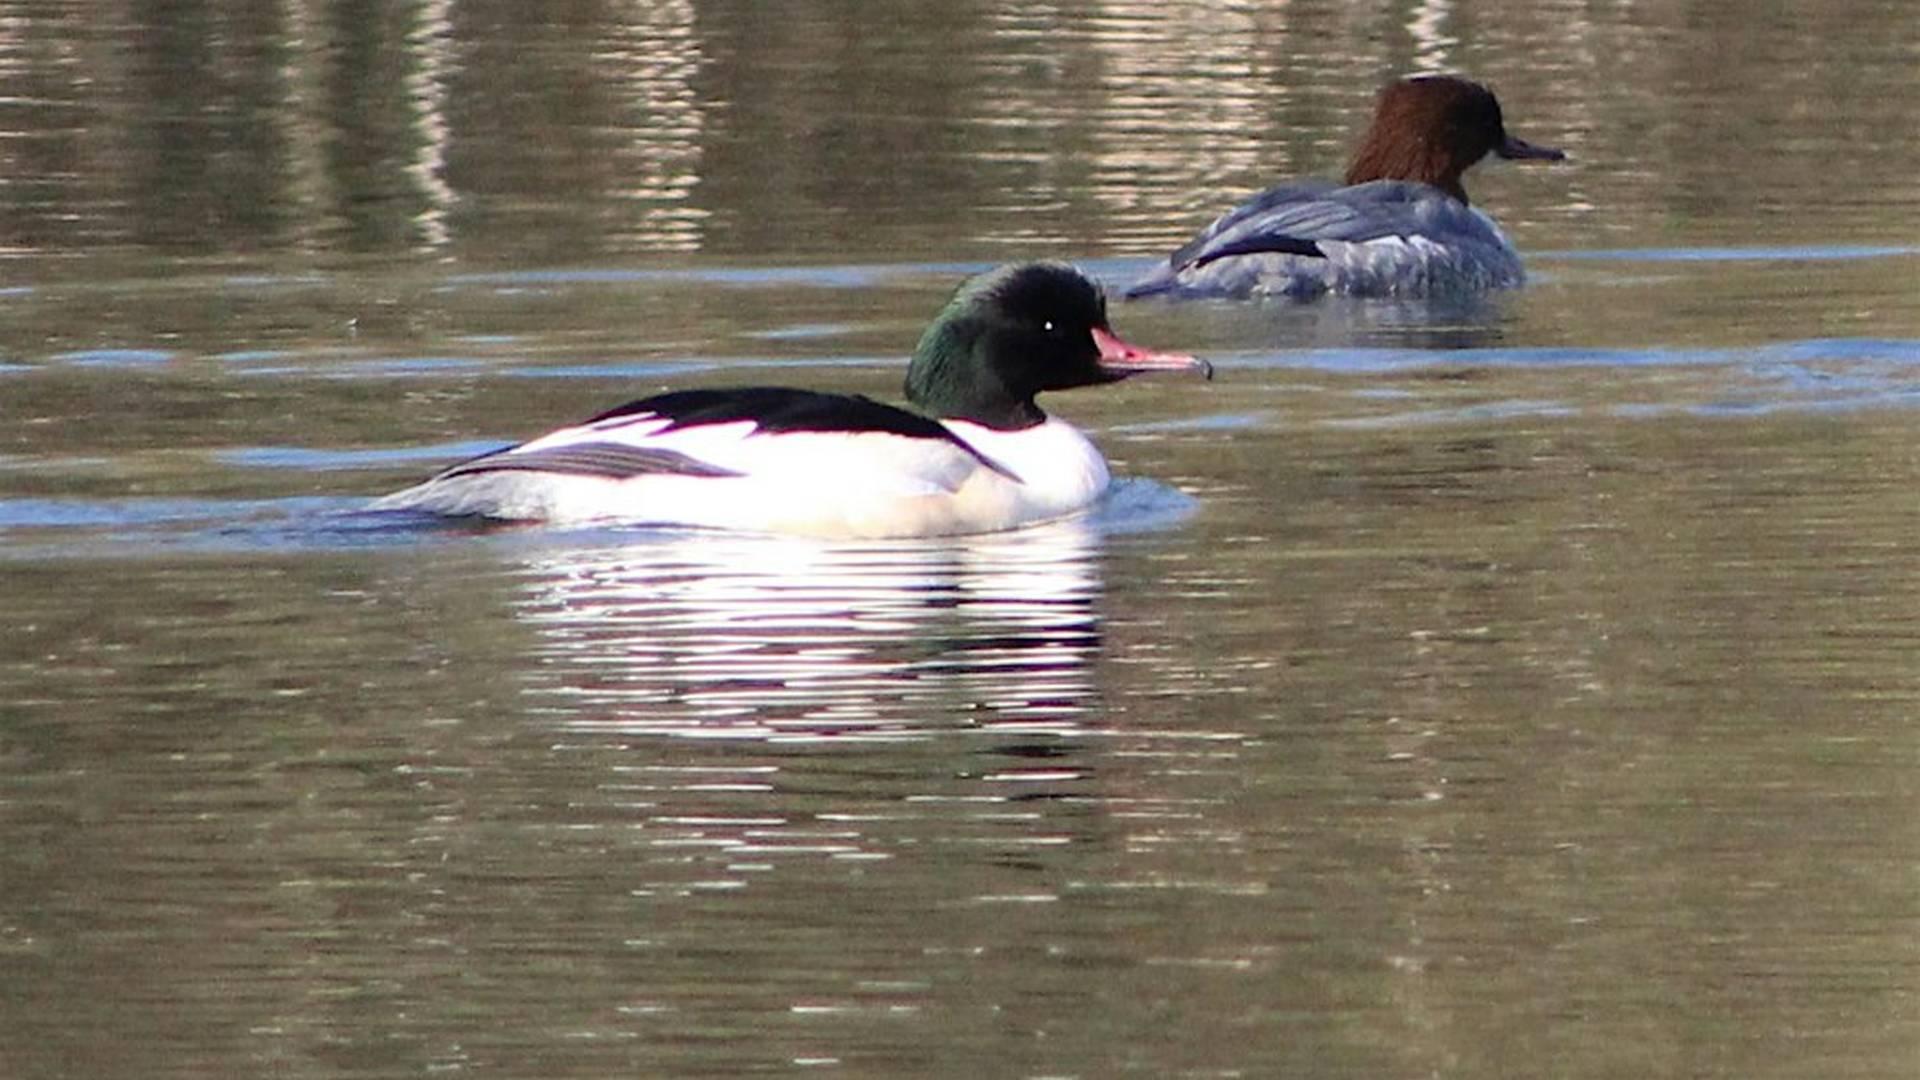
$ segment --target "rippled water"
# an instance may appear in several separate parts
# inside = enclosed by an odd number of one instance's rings
[[[1897,3],[1760,12],[1742,4],[936,4],[784,12],[752,4],[101,5],[0,3],[0,1075],[1003,1076],[1908,1076],[1920,1047],[1913,827],[1920,565],[1915,555],[1920,315],[1914,19]],[[1526,291],[1449,303],[1115,304],[1123,333],[1213,359],[1217,380],[1144,382],[1048,400],[1099,440],[1124,481],[1094,516],[1007,536],[853,546],[643,530],[450,527],[360,512],[366,499],[453,461],[660,388],[768,380],[895,397],[905,352],[960,275],[1014,256],[1066,256],[1118,284],[1233,200],[1285,174],[1334,172],[1383,77],[1459,67],[1495,83],[1515,131],[1571,151],[1563,168],[1481,168],[1467,184],[1528,255]]]

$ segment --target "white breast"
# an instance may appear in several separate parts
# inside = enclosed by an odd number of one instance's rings
[[[1092,503],[1107,489],[1111,477],[1103,455],[1082,432],[1059,418],[1050,417],[1039,425],[1018,431],[1001,431],[960,420],[947,420],[942,423],[977,450],[1019,478],[1018,497],[1022,506],[1022,524],[1072,513]]]

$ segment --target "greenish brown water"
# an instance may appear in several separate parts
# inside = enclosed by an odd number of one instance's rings
[[[1920,1053],[1917,838],[1920,605],[1920,303],[1914,22],[1902,4],[1759,12],[1736,4],[895,5],[632,5],[0,5],[0,1076],[78,1076],[1493,1076],[1902,1077]],[[1422,66],[1465,69],[1498,87],[1514,130],[1571,151],[1563,168],[1482,168],[1468,185],[1529,256],[1528,290],[1465,304],[1114,305],[1126,335],[1211,357],[1215,382],[1146,382],[1048,401],[1098,439],[1124,483],[1092,520],[980,540],[849,546],[592,530],[431,530],[356,516],[363,501],[449,461],[663,387],[773,381],[892,396],[913,337],[963,272],[1008,258],[1063,255],[1121,282],[1234,199],[1286,174],[1335,172],[1380,79]]]

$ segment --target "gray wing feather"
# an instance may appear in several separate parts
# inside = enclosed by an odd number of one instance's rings
[[[435,480],[493,472],[528,471],[599,477],[618,480],[644,475],[672,475],[706,477],[736,477],[744,474],[705,462],[676,451],[611,442],[591,442],[525,451],[499,451],[460,463],[436,475]]]
[[[1443,234],[1469,240],[1499,244],[1484,220],[1464,205],[1428,185],[1402,181],[1377,181],[1341,188],[1310,184],[1285,185],[1271,189],[1219,219],[1194,241],[1175,252],[1169,261],[1174,268],[1262,250],[1299,254],[1298,246],[1326,241],[1357,243],[1390,237]]]

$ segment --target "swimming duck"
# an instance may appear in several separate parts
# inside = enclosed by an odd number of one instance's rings
[[[1391,82],[1379,95],[1373,118],[1340,185],[1325,181],[1304,181],[1274,186],[1225,214],[1125,291],[1128,299],[1159,294],[1188,297],[1313,296],[1325,293],[1407,297],[1518,286],[1525,278],[1519,255],[1489,215],[1471,206],[1461,182],[1463,173],[1490,153],[1512,160],[1559,161],[1566,155],[1558,149],[1531,144],[1507,133],[1496,96],[1482,85],[1460,77],[1433,74]]]
[[[907,371],[905,393],[915,412],[860,396],[775,387],[683,390],[640,399],[526,442],[456,464],[422,483],[377,500],[372,508],[519,521],[615,521],[858,538],[909,537],[1001,531],[1070,515],[1091,505],[1109,485],[1107,462],[1084,434],[1041,410],[1034,400],[1041,392],[1116,382],[1139,372],[1212,370],[1192,356],[1139,348],[1114,335],[1100,288],[1073,267],[1056,263],[1029,263],[992,270],[964,283],[922,336]]]

